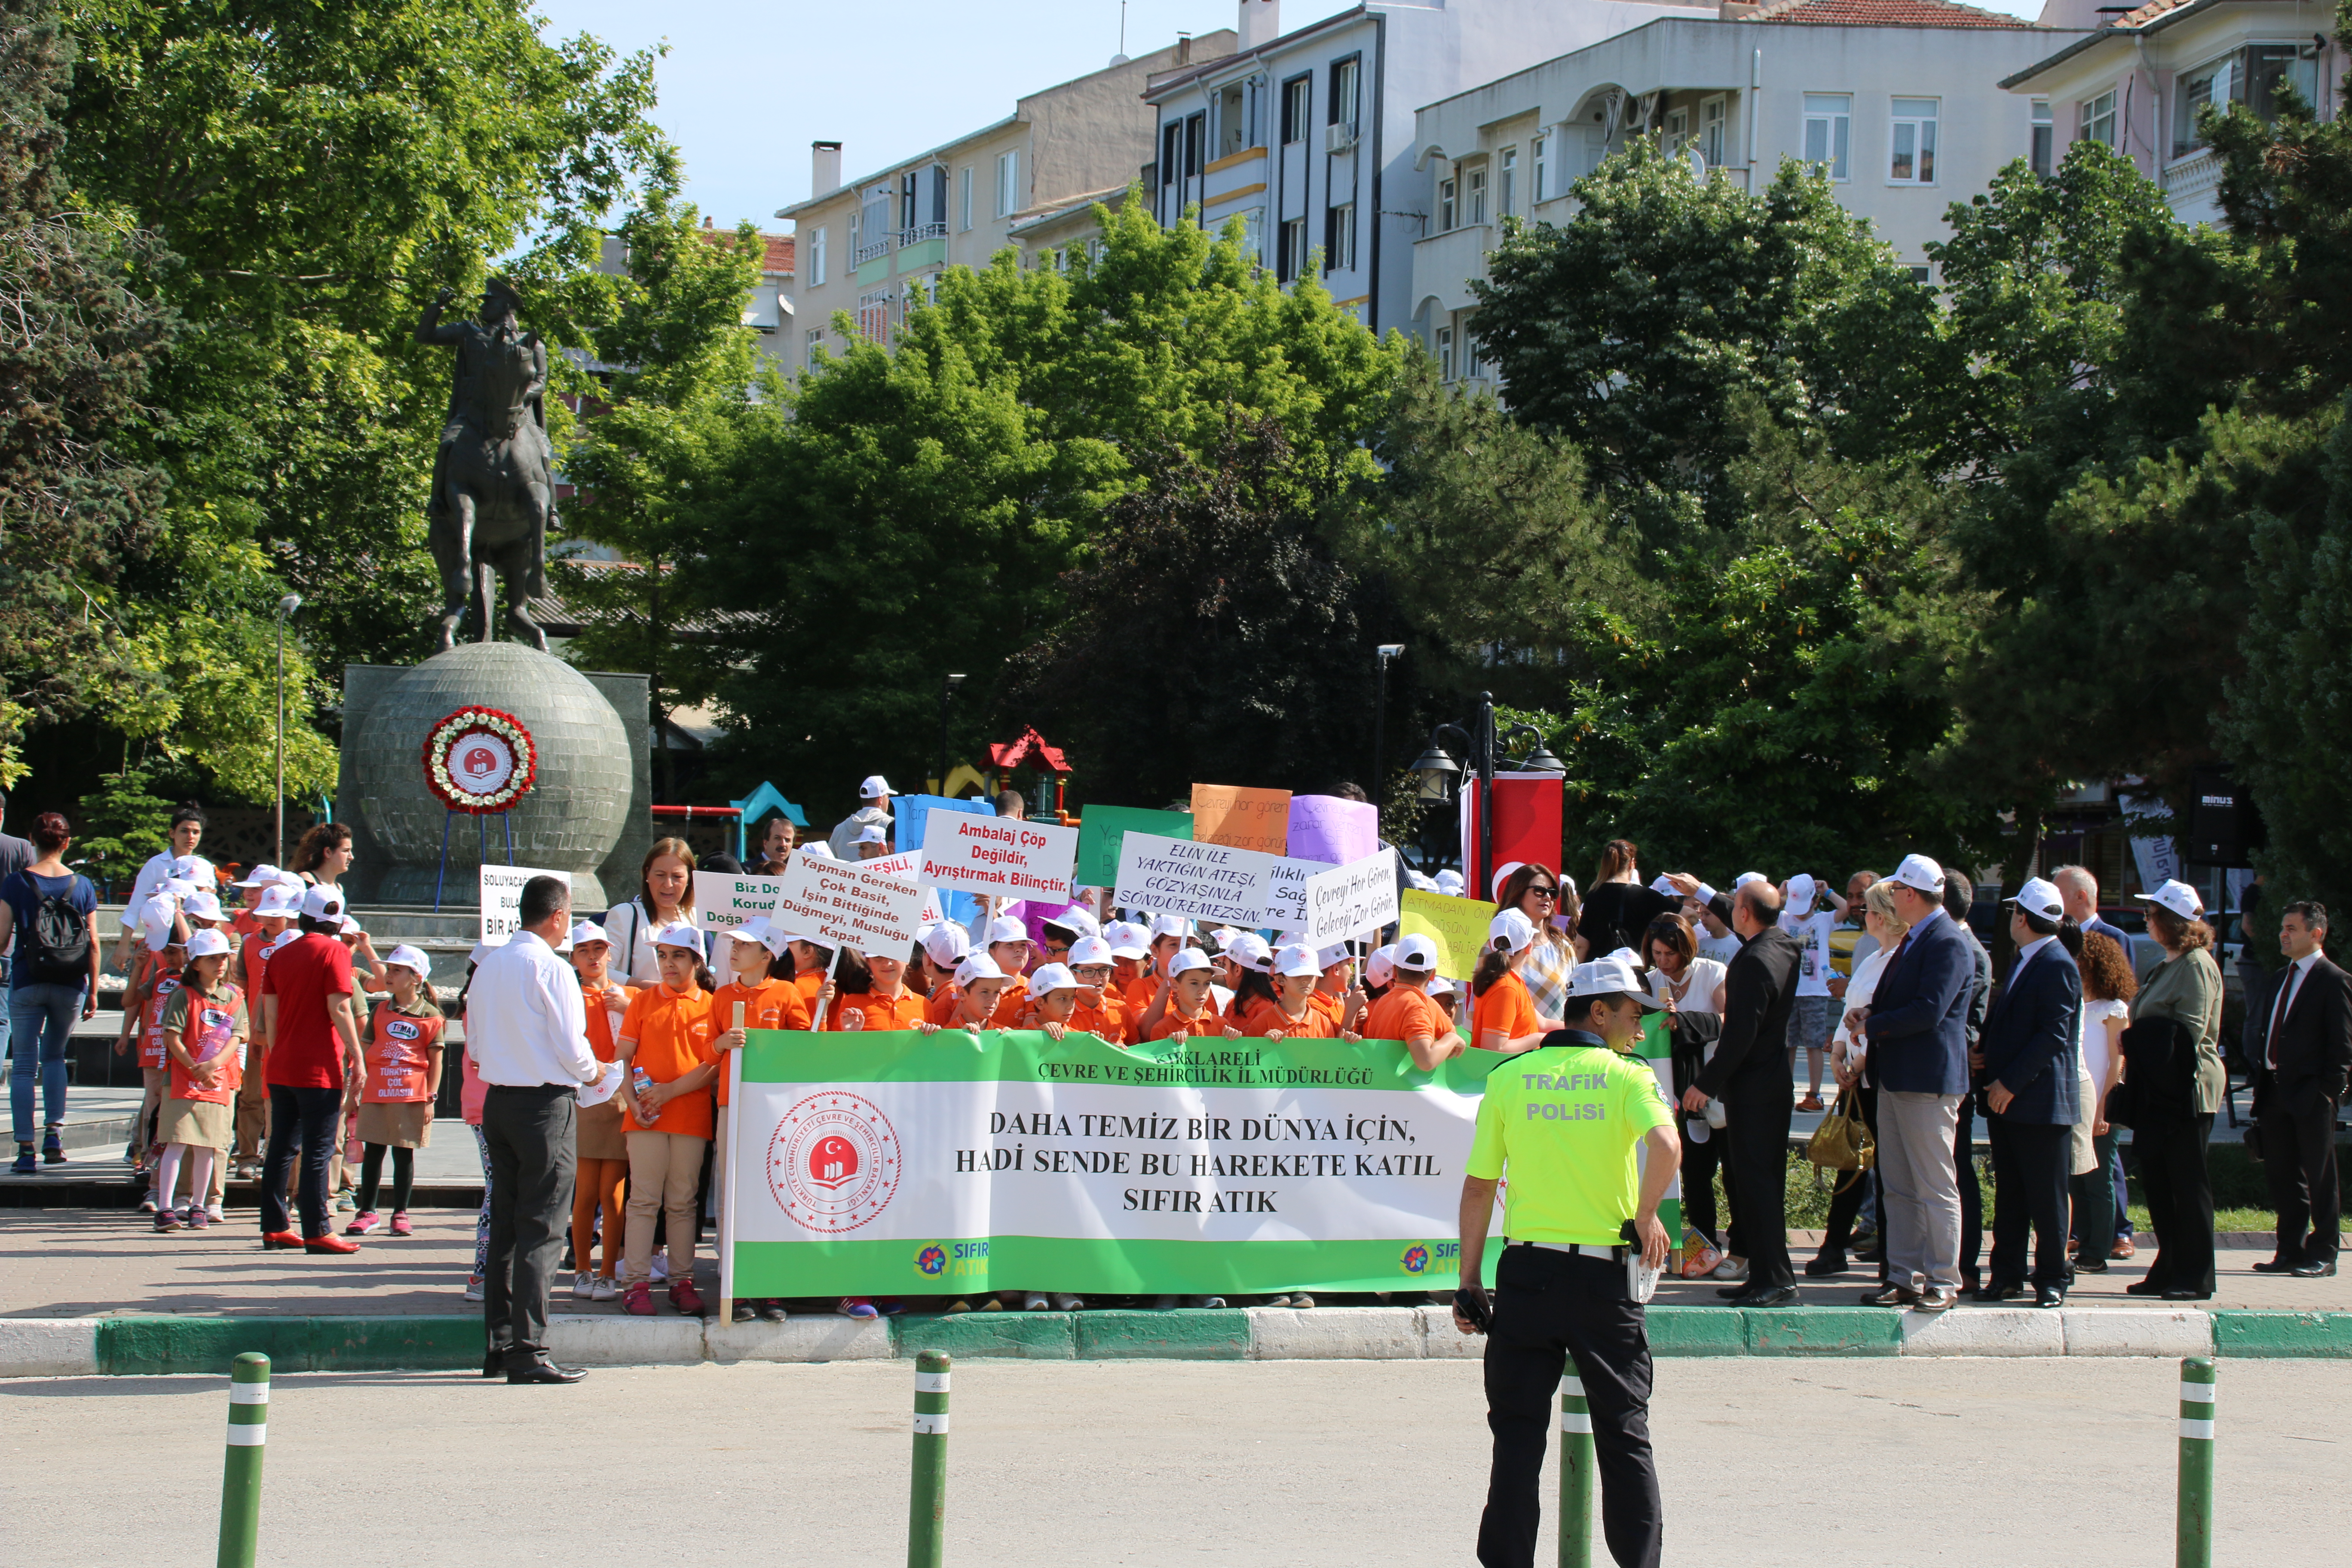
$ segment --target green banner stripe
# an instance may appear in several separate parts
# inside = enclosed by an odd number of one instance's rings
[[[1401,1042],[1201,1037],[1181,1044],[1161,1040],[1123,1050],[1090,1035],[1070,1035],[1056,1042],[1039,1031],[942,1031],[936,1033],[752,1031],[742,1054],[741,1078],[747,1083],[854,1083],[1034,1080],[1097,1086],[1373,1089],[1409,1092],[1432,1087],[1463,1095],[1480,1095],[1486,1074],[1506,1058],[1474,1049],[1441,1064],[1434,1073],[1416,1069]]]
[[[965,1297],[1005,1289],[1113,1294],[1261,1294],[1298,1289],[1349,1292],[1451,1289],[1458,1283],[1451,1260],[1459,1254],[1455,1238],[1438,1235],[1421,1241],[1184,1241],[997,1236],[984,1240],[744,1242],[736,1247],[734,1289],[739,1297],[783,1296]],[[1496,1248],[1486,1259],[1490,1280]]]

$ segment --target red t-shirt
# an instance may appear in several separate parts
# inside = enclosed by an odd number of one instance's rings
[[[266,1082],[293,1088],[341,1088],[343,1046],[327,1010],[331,994],[354,994],[352,956],[342,942],[324,934],[299,933],[270,953],[262,984],[264,994],[278,996],[277,1029],[270,1037],[266,1069]]]

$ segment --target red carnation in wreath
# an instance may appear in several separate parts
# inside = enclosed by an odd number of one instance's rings
[[[478,814],[494,814],[509,810],[534,785],[537,763],[536,746],[528,730],[511,715],[485,706],[472,705],[456,710],[431,728],[424,745],[422,757],[428,788],[452,810]]]

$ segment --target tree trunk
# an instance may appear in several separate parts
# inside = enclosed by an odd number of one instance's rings
[[[2042,807],[2020,805],[2016,810],[2017,837],[2010,857],[2003,864],[2001,891],[2004,897],[2012,897],[2031,874],[2042,843],[2045,816]],[[2005,915],[1998,923],[1994,941],[1990,945],[1997,982],[2006,975],[2014,959],[2016,948]]]

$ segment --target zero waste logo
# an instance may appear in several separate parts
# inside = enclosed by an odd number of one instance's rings
[[[929,1277],[937,1277],[945,1271],[948,1259],[944,1246],[934,1243],[921,1248],[915,1260],[916,1267],[920,1273]]]
[[[1406,1249],[1401,1258],[1401,1265],[1404,1272],[1414,1275],[1423,1273],[1428,1268],[1430,1258],[1428,1247],[1420,1244],[1414,1244]]]

